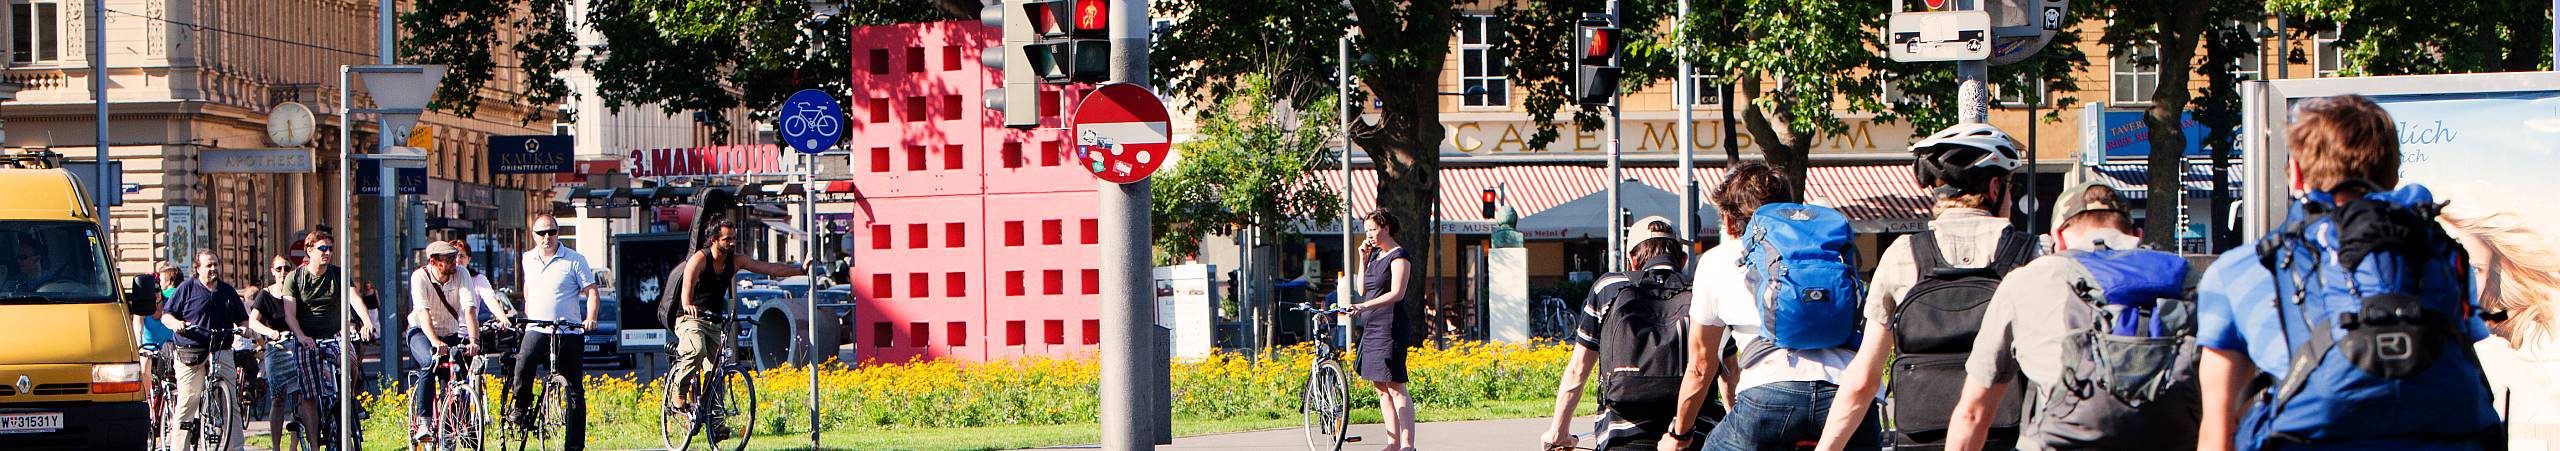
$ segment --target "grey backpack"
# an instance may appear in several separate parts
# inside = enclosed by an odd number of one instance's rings
[[[2071,310],[2088,314],[2089,321],[2073,328],[2063,340],[2063,373],[2042,392],[2029,426],[2046,449],[2193,450],[2201,412],[2200,391],[2196,377],[2195,303],[2186,298],[2183,283],[2191,265],[2178,255],[2148,250],[2071,251],[2062,255],[2086,269],[2089,277],[2072,282]]]

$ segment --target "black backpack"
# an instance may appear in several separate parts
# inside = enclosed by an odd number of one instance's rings
[[[1688,312],[1691,301],[1691,291],[1679,270],[1650,270],[1632,276],[1618,275],[1610,278],[1627,277],[1624,282],[1600,281],[1604,291],[1615,287],[1602,320],[1599,341],[1599,370],[1604,371],[1601,398],[1602,408],[1615,410],[1670,411],[1676,403],[1689,358],[1687,350]]]
[[[2036,252],[2035,237],[2013,230],[2004,230],[1991,262],[1983,268],[1960,268],[1947,263],[1933,232],[1909,235],[1919,277],[1895,310],[1890,321],[1900,353],[1891,364],[1887,391],[1896,444],[1937,444],[1944,441],[1952,412],[1957,403],[1966,375],[1964,367],[1991,297],[2007,273],[2031,260]],[[2021,417],[2017,403],[2002,403],[1992,423],[1990,450],[2014,442]],[[2005,399],[2026,399],[2025,384],[2014,384]]]

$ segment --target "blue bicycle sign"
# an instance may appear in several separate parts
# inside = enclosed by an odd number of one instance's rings
[[[831,96],[820,90],[807,89],[795,93],[787,99],[777,113],[780,118],[779,130],[786,145],[801,152],[814,154],[823,152],[835,146],[844,134],[844,111],[840,104]]]

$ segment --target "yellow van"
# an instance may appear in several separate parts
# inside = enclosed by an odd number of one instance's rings
[[[59,168],[59,156],[0,156],[0,218],[0,272],[0,449],[143,449],[149,425],[144,378],[128,308],[106,255],[98,218],[72,174]]]

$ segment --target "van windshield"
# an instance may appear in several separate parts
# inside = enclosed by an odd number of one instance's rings
[[[0,220],[0,304],[88,303],[113,301],[115,287],[107,273],[94,224],[74,221]]]

